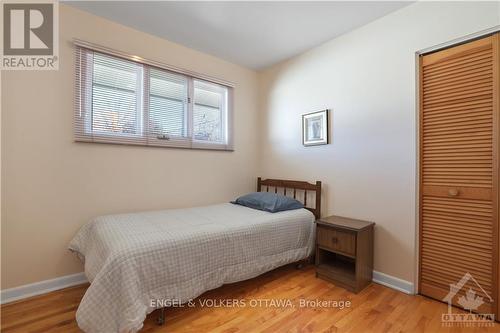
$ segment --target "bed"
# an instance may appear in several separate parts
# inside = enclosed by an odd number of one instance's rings
[[[257,191],[281,193],[295,198],[304,203],[305,208],[274,213],[267,212],[229,203],[183,209],[174,209],[97,217],[80,229],[68,247],[81,258],[85,265],[85,274],[91,283],[79,306],[76,316],[79,327],[88,333],[109,332],[135,332],[140,329],[147,314],[158,308],[162,308],[160,319],[162,321],[165,302],[173,304],[185,303],[207,291],[228,283],[232,283],[252,278],[281,266],[307,259],[312,255],[314,244],[314,220],[319,217],[321,200],[321,183],[311,184],[307,182],[257,178]]]

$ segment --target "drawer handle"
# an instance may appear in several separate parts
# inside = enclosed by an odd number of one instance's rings
[[[338,240],[338,238],[336,237],[332,237],[332,242],[333,244],[337,244]]]
[[[448,191],[448,195],[451,196],[458,196],[459,192],[459,190],[457,189],[449,189]]]

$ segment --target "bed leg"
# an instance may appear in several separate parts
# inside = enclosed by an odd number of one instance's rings
[[[162,325],[165,323],[165,308],[161,308],[157,319],[157,324],[161,326]]]

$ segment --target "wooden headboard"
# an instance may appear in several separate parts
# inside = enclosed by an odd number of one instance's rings
[[[317,181],[313,184],[303,181],[286,180],[276,179],[267,179],[263,180],[258,176],[257,183],[257,191],[260,192],[264,191],[269,192],[274,190],[274,193],[278,193],[291,196],[293,193],[293,198],[299,200],[304,204],[305,208],[311,211],[315,215],[316,219],[320,219],[321,209],[321,181]],[[308,197],[308,192],[312,192],[315,193],[314,203],[314,207],[309,207],[307,203]],[[303,192],[303,195],[300,195],[299,192]]]

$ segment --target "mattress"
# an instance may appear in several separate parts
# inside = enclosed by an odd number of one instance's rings
[[[68,247],[84,261],[86,276],[91,283],[78,308],[76,318],[81,329],[88,333],[135,332],[140,329],[147,314],[156,309],[153,300],[170,300],[174,303],[183,303],[219,286],[252,278],[280,266],[307,258],[312,253],[314,241],[314,216],[309,210],[302,209],[273,213],[266,212],[228,203],[210,206],[105,216],[98,217],[80,229]]]

